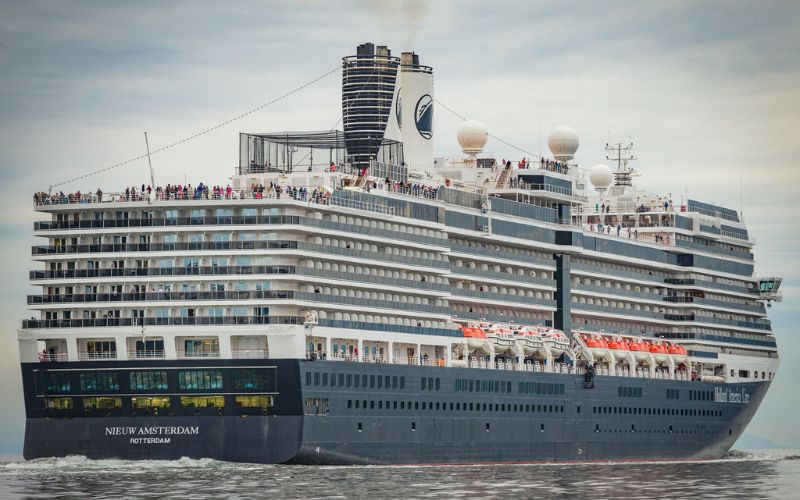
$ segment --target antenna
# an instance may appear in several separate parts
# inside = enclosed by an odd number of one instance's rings
[[[154,173],[152,164],[151,159],[148,137],[147,138],[147,133],[145,130],[144,135],[146,144],[147,156],[149,167],[151,182],[151,186],[154,191],[156,187],[154,180]]]
[[[628,166],[628,162],[638,159],[632,154],[633,142],[626,144],[621,143],[611,144],[606,144],[606,149],[609,153],[606,157],[607,160],[615,161],[617,164],[617,170],[614,174],[614,185],[619,186],[632,186],[632,180],[633,168]]]
[[[740,217],[743,218],[743,176],[741,168],[740,170],[740,187],[739,185],[740,191]]]

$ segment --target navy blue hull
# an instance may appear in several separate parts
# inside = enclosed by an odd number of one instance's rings
[[[762,401],[770,383],[720,384],[597,376],[594,389],[583,388],[583,377],[575,375],[317,361],[259,360],[257,364],[278,370],[275,404],[267,414],[249,414],[228,405],[218,413],[182,414],[179,409],[159,415],[132,415],[128,408],[100,415],[75,413],[67,417],[39,410],[31,372],[48,368],[41,364],[22,365],[28,408],[24,454],[26,458],[79,455],[95,458],[148,459],[205,458],[243,462],[318,464],[408,464],[671,459],[708,459],[723,456],[743,431]],[[142,368],[142,362],[110,362],[116,369]],[[69,368],[98,367],[98,363],[69,364]],[[215,363],[233,368],[243,363],[219,360]],[[152,360],[147,366],[166,365]]]

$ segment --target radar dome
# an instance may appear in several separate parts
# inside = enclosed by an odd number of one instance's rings
[[[613,181],[613,175],[611,170],[606,164],[599,164],[592,167],[589,172],[589,179],[590,181],[597,191],[606,191]]]
[[[476,120],[468,120],[461,124],[457,132],[457,140],[464,153],[472,156],[476,155],[482,151],[488,140],[488,133],[484,124]]]
[[[566,125],[562,125],[555,128],[548,136],[548,146],[555,159],[562,161],[567,161],[572,159],[579,146],[579,139],[577,134],[574,129]]]

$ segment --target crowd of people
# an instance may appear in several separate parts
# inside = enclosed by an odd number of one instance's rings
[[[539,163],[539,168],[544,170],[566,174],[568,171],[568,167],[567,163],[548,159],[541,157]],[[534,162],[529,160],[525,157],[517,162],[517,168],[519,169],[536,168],[532,166]],[[502,159],[500,165],[506,169],[512,169],[512,164],[511,160]]]
[[[408,195],[421,197],[431,199],[437,198],[440,187],[436,187],[420,184],[408,182],[403,183],[403,182],[394,181],[387,177],[384,182],[384,186],[387,191],[395,192]],[[373,186],[377,188],[377,184]]]
[[[617,237],[623,237],[627,236],[628,239],[641,240],[648,240],[652,239],[653,243],[670,246],[671,239],[669,234],[649,233],[640,234],[637,227],[626,227],[619,223],[615,226],[611,224],[596,223],[598,224],[588,224],[587,229],[591,232],[595,232],[609,235],[616,234]]]
[[[317,187],[310,190],[306,187],[299,187],[283,186],[271,182],[268,186],[257,184],[252,184],[250,190],[251,197],[255,199],[279,199],[283,196],[296,200],[319,204],[329,204],[330,192],[321,187]]]

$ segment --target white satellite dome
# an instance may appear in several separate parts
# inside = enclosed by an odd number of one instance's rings
[[[577,134],[574,129],[566,125],[562,125],[555,128],[548,136],[548,146],[555,159],[562,161],[567,161],[572,159],[579,146],[579,139]]]
[[[482,151],[488,140],[488,133],[484,124],[476,120],[467,120],[459,126],[457,133],[457,140],[464,153],[472,156],[476,155]]]
[[[606,164],[597,164],[590,169],[589,174],[589,179],[590,181],[597,191],[605,191],[613,183],[613,175],[611,170]]]

